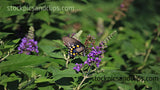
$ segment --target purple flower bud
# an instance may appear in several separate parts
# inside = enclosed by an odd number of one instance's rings
[[[19,54],[23,53],[23,51],[20,51]]]
[[[90,61],[94,61],[93,57],[92,59],[91,57]]]
[[[38,42],[36,41],[35,40],[34,45],[37,45]]]
[[[19,52],[19,54],[24,53],[28,55],[32,52],[34,52],[38,53],[39,51],[38,50],[37,41],[34,41],[34,39],[29,39],[25,37],[20,41],[22,41],[19,46],[18,48]]]
[[[86,62],[85,60],[84,64],[88,64],[87,60]]]
[[[96,61],[100,59],[98,58],[97,56],[95,59]]]
[[[18,48],[19,52],[21,49],[19,46]]]
[[[82,64],[80,64],[76,63],[76,65],[75,63],[76,67],[72,68],[78,72],[81,70],[82,66]]]
[[[101,58],[101,55],[103,53],[102,47],[99,46],[97,46],[96,49],[93,47],[91,48],[93,50],[87,55],[87,61],[84,62],[84,64],[88,64],[88,65],[91,65],[92,63],[95,63],[97,67],[99,67],[99,64],[101,62],[101,59],[100,58]],[[100,57],[100,58],[99,58]]]
[[[99,50],[100,48],[101,47],[97,46],[96,49]]]
[[[96,66],[99,67],[99,63],[96,63]]]
[[[39,53],[39,50],[37,49],[34,51],[37,53]]]
[[[28,42],[27,41],[27,38],[25,36],[21,41],[24,43]]]
[[[90,48],[94,50],[95,48],[94,47]]]
[[[91,55],[87,55],[88,59],[90,56]]]
[[[102,51],[98,51],[98,54],[102,54]]]

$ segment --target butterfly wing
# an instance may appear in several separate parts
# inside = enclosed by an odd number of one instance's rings
[[[63,37],[62,39],[64,43],[64,44],[69,50],[69,54],[71,58],[73,58],[81,52],[85,50],[85,46],[80,42],[77,40],[73,38],[67,37]]]

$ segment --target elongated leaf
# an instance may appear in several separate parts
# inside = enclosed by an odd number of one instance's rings
[[[3,38],[11,34],[14,34],[12,33],[0,32],[0,38]]]
[[[7,72],[15,71],[27,66],[33,66],[31,67],[36,66],[42,63],[53,60],[54,59],[46,57],[38,56],[28,55],[20,54],[16,54],[18,55],[13,55],[8,57],[7,60],[9,61],[5,61],[1,63],[0,64],[0,69],[2,73]]]
[[[76,70],[72,70],[74,69],[72,68],[65,70],[62,71],[51,67],[50,66],[49,70],[53,75],[53,77],[55,81],[64,77],[76,77],[80,75],[81,74],[78,74],[74,71]]]

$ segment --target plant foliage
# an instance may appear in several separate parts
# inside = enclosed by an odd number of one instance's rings
[[[147,90],[160,90],[160,45],[160,37],[159,39],[160,31],[160,1],[158,0],[9,0],[1,0],[0,3],[0,90],[50,90],[91,90],[134,90]],[[99,68],[88,67],[84,67],[84,72],[82,71],[78,72],[73,69],[76,63],[83,63],[87,60],[87,56],[78,55],[74,59],[70,59],[67,53],[67,49],[63,43],[62,37],[67,36],[75,38],[84,44],[88,45],[87,48],[86,54],[90,52],[90,45],[99,45],[99,43],[104,43],[104,47],[105,52],[103,53]],[[32,37],[37,43],[39,52],[37,53],[33,51],[30,55],[22,54],[18,54],[19,52],[18,48],[23,37]],[[31,32],[29,27],[33,27]]]

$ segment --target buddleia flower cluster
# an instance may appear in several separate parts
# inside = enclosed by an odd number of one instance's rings
[[[96,65],[96,67],[99,67],[99,65],[101,61],[102,55],[104,52],[103,48],[104,49],[102,46],[96,46],[98,47],[93,47],[92,46],[91,51],[87,56],[87,60],[82,64],[80,64],[76,63],[76,65],[73,69],[77,71],[78,73],[80,71],[83,66],[87,65],[92,66],[92,65]]]
[[[30,52],[34,52],[39,53],[39,52],[37,44],[38,42],[34,40],[34,28],[32,27],[31,26],[28,32],[28,35],[25,37],[21,39],[21,42],[18,48],[19,52],[19,54],[23,53],[28,55],[32,53]]]
[[[78,72],[81,70],[82,66],[82,64],[80,64],[76,63],[76,65],[75,63],[76,67],[72,68]]]
[[[19,52],[19,54],[24,53],[28,55],[32,53],[30,52],[34,52],[38,53],[39,52],[37,44],[37,41],[34,41],[34,39],[29,39],[25,37],[20,41],[22,41],[19,46],[18,48]]]
[[[87,60],[82,64],[80,64],[76,63],[76,65],[73,69],[77,71],[78,72],[86,65],[90,66],[94,66],[99,67],[103,53],[104,53],[104,48],[107,48],[107,44],[109,40],[113,38],[113,36],[118,32],[116,31],[113,32],[108,36],[104,39],[106,40],[100,42],[99,45],[100,46],[93,47],[95,42],[93,39],[94,38],[90,36],[86,38],[88,39],[85,40],[87,40],[85,44],[86,44],[88,48],[88,44],[91,44],[92,46],[91,50],[88,54],[87,56]],[[90,41],[92,42],[89,42]]]

